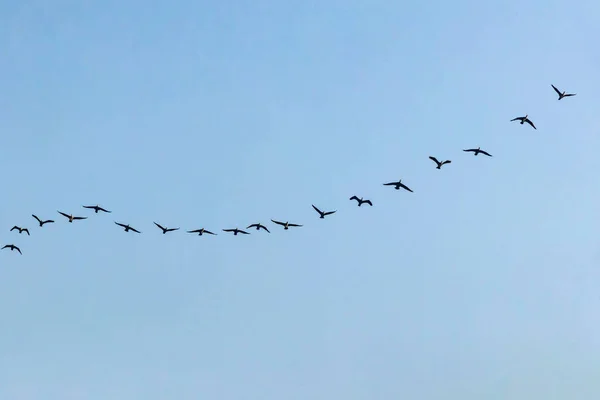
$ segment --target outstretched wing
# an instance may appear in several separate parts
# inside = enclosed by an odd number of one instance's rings
[[[236,230],[234,229],[223,229],[223,231],[228,232],[233,232]]]
[[[83,208],[90,209],[94,209],[97,207],[93,206],[84,206],[86,205],[82,206]]]
[[[73,217],[73,220],[82,220],[87,219],[87,217]]]
[[[474,152],[477,150],[475,149],[465,149],[462,151],[467,152]]]
[[[141,232],[134,228],[130,227],[129,228],[130,230],[137,233],[141,233]]]
[[[15,246],[12,247],[15,249],[22,255],[22,253],[19,247]]]
[[[429,155],[429,159],[430,159],[435,162],[435,163],[439,165],[440,163],[437,159],[436,157],[430,156]]]
[[[302,227],[302,225],[298,224],[296,224],[288,223],[288,226],[291,227]]]
[[[21,229],[17,226],[14,226],[9,230],[12,231],[16,229]]]
[[[330,215],[336,213],[337,210],[333,210],[335,211],[329,211],[324,213],[325,216]]]
[[[272,222],[279,225],[285,226],[285,223],[271,219]]]
[[[556,93],[560,96],[563,94],[552,84],[551,85],[552,87]]]
[[[388,182],[390,183],[385,183],[382,185],[387,186],[392,185],[394,186],[398,184],[398,182]]]
[[[167,229],[167,232],[174,231],[176,231],[180,229],[179,227],[177,228],[171,228]]]
[[[440,164],[442,164],[442,165],[446,164],[450,164],[451,162],[451,160],[446,160]]]
[[[153,223],[162,230],[163,230],[164,232],[165,228],[159,224],[155,222]]]
[[[119,223],[115,221],[114,222],[115,224],[124,228],[128,227],[124,224],[120,223]]]
[[[107,213],[111,213],[112,212],[101,207],[98,207],[99,210]]]
[[[204,230],[203,233],[214,235],[216,235],[216,234],[210,231],[206,230]]]
[[[577,94],[565,94],[563,97],[575,96]]]
[[[238,230],[239,233],[246,234],[250,234],[247,232],[242,230]]]
[[[369,204],[371,206],[373,206],[372,202],[369,200],[365,200],[364,203]]]
[[[270,232],[266,226],[262,225],[259,224],[259,229],[261,229],[261,228],[268,232],[269,234]]]
[[[29,230],[26,228],[24,228],[23,231],[25,231],[28,235],[29,237],[30,235]]]
[[[515,118],[510,120],[511,122],[514,121],[521,120],[525,117],[517,117]]]
[[[57,212],[67,218],[71,218],[69,215],[60,211],[57,211]]]
[[[248,228],[245,229],[249,229],[255,227],[259,227],[259,224],[255,223],[256,224],[252,224],[246,227]]]
[[[312,205],[313,209],[318,212],[318,213],[322,215],[324,213],[316,207],[317,206]]]
[[[353,200],[360,201],[360,200],[357,196],[353,196],[348,200]]]
[[[492,157],[492,155],[485,151],[481,150],[480,149],[480,153],[481,153],[490,157]]]
[[[32,214],[32,218],[33,217],[39,222],[37,223],[42,223],[42,222],[36,215]]]
[[[529,124],[535,129],[537,130],[537,129],[531,120],[527,119],[525,121]]]
[[[400,184],[401,187],[408,191],[413,192],[410,188],[403,184]]]

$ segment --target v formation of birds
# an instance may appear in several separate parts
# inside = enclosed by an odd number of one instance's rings
[[[246,231],[252,229],[258,231],[263,230],[268,233],[270,233],[269,229],[264,225],[260,223],[255,223],[248,226],[244,229],[234,228],[222,229],[223,232],[231,233],[237,236],[238,234],[247,235],[251,233]],[[397,190],[403,189],[409,192],[414,191],[400,180],[386,183],[382,185],[392,187]],[[363,205],[373,206],[372,200],[354,195],[348,199],[356,202],[359,207]],[[88,218],[84,216],[76,216],[60,211],[56,211],[70,223],[80,220],[84,220]],[[301,227],[304,225],[270,219],[272,223],[282,226],[285,231],[292,227]],[[528,115],[526,115],[509,120],[512,122],[517,120],[522,125],[526,123],[537,130],[535,125]],[[187,233],[201,236],[205,234],[212,235],[217,235],[217,234],[204,228],[200,228],[186,231]],[[56,223],[51,219],[43,219],[32,213],[32,217],[36,220],[40,229],[46,225]],[[465,149],[462,151],[473,153],[474,156],[481,154],[492,158],[490,153],[478,147],[476,148]],[[122,227],[125,232],[130,232],[141,234],[142,232],[127,224],[119,222],[113,221],[117,226]],[[312,204],[312,208],[318,213],[320,219],[324,219],[327,216],[336,213],[336,210],[330,211],[324,211]],[[569,93],[560,90],[552,84],[551,86],[558,95],[558,100],[577,95],[574,93]],[[87,209],[92,210],[96,213],[111,213],[113,212],[97,205],[82,206]],[[437,169],[441,169],[443,166],[452,162],[451,160],[445,160],[441,161],[433,156],[428,156],[435,164]],[[15,225],[9,230],[21,234],[25,233],[30,237],[30,230],[26,227]],[[165,227],[154,221],[154,225],[164,234],[179,230],[180,228]],[[6,244],[1,249],[6,249],[17,252],[22,255],[21,248],[14,244]]]

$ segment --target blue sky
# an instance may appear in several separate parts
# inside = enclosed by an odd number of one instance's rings
[[[0,164],[3,174],[1,242],[19,244],[24,254],[0,251],[0,398],[12,399],[373,399],[593,399],[600,394],[599,198],[598,177],[600,64],[598,6],[594,1],[469,2],[313,1],[179,2],[28,0],[0,3],[0,104],[1,133]],[[220,235],[200,238],[179,231],[164,236],[151,222],[188,229],[207,227]],[[219,230],[267,222],[272,232],[233,237]],[[415,192],[397,192],[381,184],[401,177]],[[301,223],[304,227],[286,231],[268,222],[272,218]],[[84,203],[103,205],[114,213],[99,216],[80,208]],[[375,207],[361,209],[347,199],[353,195],[371,198]],[[90,216],[69,225],[56,210]],[[144,234],[124,234],[112,221],[130,223]],[[474,157],[460,150],[480,146],[495,157]],[[508,121],[528,113],[538,130]],[[559,102],[550,84],[578,95]],[[452,159],[453,163],[437,171],[429,156]],[[320,221],[310,204],[338,213]],[[56,224],[38,228],[31,214],[56,220]],[[30,228],[30,238],[8,231],[15,224]]]

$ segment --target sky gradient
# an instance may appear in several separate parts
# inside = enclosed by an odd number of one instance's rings
[[[467,400],[591,399],[600,397],[600,354],[599,135],[600,5],[593,1],[418,2],[366,1],[130,1],[0,1],[0,167],[3,172],[0,241],[19,245],[24,253],[0,251],[0,398],[13,400],[228,399],[382,399]],[[272,231],[233,237],[220,229],[265,223]],[[381,185],[400,178],[415,191],[411,194]],[[98,216],[80,206],[97,203],[114,212]],[[305,225],[285,231],[269,222],[271,218]],[[56,210],[90,217],[70,225]],[[191,236],[181,231],[205,227],[219,236]],[[465,154],[462,149],[482,146],[493,158]],[[528,113],[538,129],[508,121]],[[551,84],[578,95],[558,101]],[[374,206],[357,208],[351,195],[372,199]],[[310,205],[338,212],[321,221]],[[143,234],[124,233],[113,221],[129,223]],[[164,236],[152,222],[183,229]],[[39,229],[31,213],[57,222]],[[430,155],[453,162],[436,171]],[[30,228],[30,238],[9,230],[14,224]]]

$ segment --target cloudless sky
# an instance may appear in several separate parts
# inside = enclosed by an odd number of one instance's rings
[[[599,180],[600,6],[594,1],[324,1],[146,1],[0,0],[0,163],[2,182],[0,241],[19,245],[23,253],[0,251],[0,399],[145,399],[423,399],[591,399],[600,397],[600,195]],[[265,223],[272,231],[234,237],[220,229]],[[400,177],[415,193],[382,186]],[[270,222],[271,218],[305,225],[286,231]],[[508,121],[528,113],[538,129]],[[114,212],[100,215],[80,207],[97,203]],[[205,227],[219,236],[192,236],[183,231]],[[578,95],[558,101],[550,84]],[[90,217],[70,224],[56,210]],[[321,221],[310,205],[338,212]],[[358,208],[351,195],[372,199],[374,206]],[[182,229],[164,236],[152,221]],[[143,234],[125,233],[113,221],[129,223]],[[481,145],[493,158],[461,152]],[[14,224],[30,228],[31,237],[8,231]],[[430,155],[453,162],[436,171]],[[57,222],[39,228],[31,213]]]

